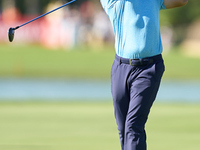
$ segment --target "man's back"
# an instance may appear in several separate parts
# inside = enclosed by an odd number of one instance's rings
[[[126,58],[141,58],[148,57],[160,54],[162,51],[162,45],[160,36],[159,17],[159,9],[165,8],[163,4],[163,0],[101,0],[102,5],[109,17],[114,29],[115,37],[115,48],[117,55]]]
[[[114,29],[115,37],[115,46],[116,52],[115,59],[112,66],[111,73],[111,91],[113,99],[114,112],[116,121],[118,128],[121,147],[121,150],[147,150],[146,141],[145,125],[151,108],[156,97],[165,68],[161,52],[162,52],[162,45],[160,36],[159,17],[159,9],[170,8],[184,6],[187,2],[187,0],[101,0],[102,5],[109,17]]]

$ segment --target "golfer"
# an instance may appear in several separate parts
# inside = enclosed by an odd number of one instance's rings
[[[101,0],[101,3],[110,20],[114,30],[115,36],[115,49],[116,53],[111,72],[111,90],[113,98],[113,102],[115,113],[116,122],[118,126],[120,141],[122,150],[146,150],[146,141],[145,124],[147,120],[150,109],[156,97],[162,76],[165,69],[161,53],[162,53],[162,47],[159,23],[159,10],[183,6],[187,3],[187,0]]]

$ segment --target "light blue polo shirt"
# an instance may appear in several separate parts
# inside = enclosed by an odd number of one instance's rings
[[[163,3],[163,0],[101,0],[101,3],[110,20],[114,30],[115,38],[115,46],[116,54],[121,57],[126,58],[132,59],[150,57],[162,53],[162,45],[160,33],[159,16],[159,10],[166,9]]]

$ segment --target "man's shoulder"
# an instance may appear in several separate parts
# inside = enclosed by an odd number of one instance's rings
[[[137,1],[136,3],[138,3],[138,2],[141,3],[138,1],[141,1],[143,3],[145,2],[140,0],[100,0],[101,4],[102,4],[103,8],[112,8],[115,4],[115,3],[119,1],[120,3],[120,1],[123,2],[121,1],[126,2],[127,1],[128,2],[132,2],[130,1],[134,2]],[[157,3],[158,3],[159,6],[162,10],[163,4],[163,0],[148,0],[149,3],[149,1],[153,1]]]
[[[121,0],[100,0],[101,4],[102,4],[103,8],[109,8],[113,7],[116,2]]]

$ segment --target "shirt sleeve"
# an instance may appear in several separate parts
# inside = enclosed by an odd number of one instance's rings
[[[118,0],[100,0],[102,6],[107,13],[107,10],[112,8]]]
[[[105,10],[106,5],[106,1],[108,0],[100,0],[102,6]]]
[[[166,9],[165,4],[164,6],[163,0],[159,0],[161,1],[160,6],[160,10]]]

